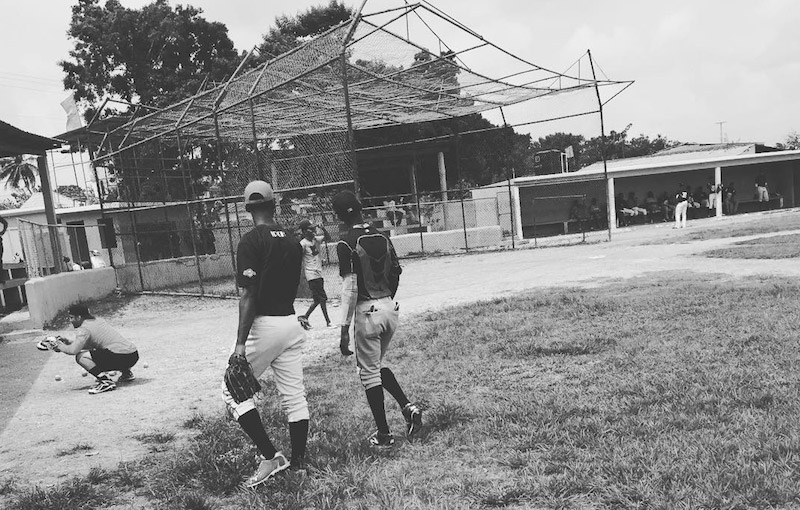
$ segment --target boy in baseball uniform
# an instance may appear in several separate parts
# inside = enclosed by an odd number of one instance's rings
[[[305,341],[305,330],[293,307],[299,282],[303,250],[293,235],[276,222],[274,192],[268,183],[256,180],[248,184],[244,190],[245,209],[252,214],[254,227],[242,237],[237,248],[237,284],[242,290],[239,305],[238,333],[232,356],[245,356],[252,368],[253,375],[258,378],[269,368],[273,369],[275,385],[281,398],[282,407],[288,417],[291,448],[290,461],[275,447],[268,436],[252,397],[239,401],[234,398],[227,386],[223,384],[223,398],[234,417],[260,452],[261,457],[257,471],[244,482],[247,487],[255,487],[287,468],[303,469],[309,422],[309,415],[304,386],[302,362],[302,348]]]
[[[383,360],[398,324],[399,306],[393,299],[399,284],[399,277],[402,271],[391,241],[364,220],[361,213],[362,207],[355,194],[349,191],[337,193],[332,202],[334,211],[349,229],[337,245],[337,252],[343,284],[341,297],[342,317],[340,339],[340,349],[343,355],[353,354],[349,351],[349,325],[354,322],[354,345],[359,375],[378,430],[368,439],[372,446],[381,449],[391,448],[394,444],[394,438],[387,424],[384,402],[384,389],[389,392],[399,405],[406,422],[406,434],[409,439],[421,429],[422,411],[408,399],[392,371],[383,365]]]

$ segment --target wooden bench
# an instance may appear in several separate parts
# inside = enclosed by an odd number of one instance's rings
[[[753,212],[758,211],[761,203],[757,199],[754,198],[750,199],[737,201],[737,212]],[[783,196],[771,197],[767,203],[767,209],[783,208],[784,206]]]
[[[27,303],[24,285],[28,281],[26,263],[19,262],[3,264],[3,272],[6,280],[0,284],[0,305],[4,311],[19,309]]]

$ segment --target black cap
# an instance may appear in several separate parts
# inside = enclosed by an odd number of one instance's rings
[[[312,225],[311,221],[307,219],[302,219],[298,225],[299,230],[305,230],[311,227]]]
[[[357,211],[361,211],[362,207],[361,204],[355,194],[349,190],[344,190],[335,195],[332,200],[332,209],[340,216],[347,216]]]
[[[88,307],[84,304],[78,304],[74,304],[70,306],[68,310],[68,314],[74,316],[78,316],[89,319],[95,318],[90,314]]]

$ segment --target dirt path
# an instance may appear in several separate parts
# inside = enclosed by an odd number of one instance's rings
[[[182,424],[195,413],[221,413],[220,381],[236,331],[237,301],[170,298],[141,296],[115,315],[107,318],[137,344],[143,356],[135,371],[138,380],[109,393],[91,396],[86,393],[91,381],[68,356],[35,351],[31,337],[0,346],[0,356],[8,360],[13,347],[16,356],[28,356],[22,362],[3,364],[2,383],[30,380],[27,392],[0,392],[0,406],[17,411],[0,424],[0,480],[10,476],[40,484],[55,483],[74,474],[85,474],[94,466],[113,468],[118,462],[137,458],[149,449],[135,436],[153,432],[185,433]],[[695,254],[746,239],[742,238],[686,242],[686,231],[674,231],[664,224],[618,232],[613,241],[599,244],[433,258],[405,262],[398,299],[405,319],[432,309],[504,295],[533,288],[557,286],[595,286],[612,279],[636,277],[662,271],[717,273],[744,278],[762,274],[800,277],[800,266],[795,259],[783,261],[707,259]],[[306,351],[306,364],[325,356],[338,356],[337,329],[325,329],[319,311],[314,313]],[[641,244],[662,238],[675,241],[669,244]],[[65,453],[79,444],[91,449]],[[331,311],[335,323],[339,312],[335,305]],[[297,302],[298,311],[307,306],[307,302]],[[20,344],[30,348],[20,355]]]

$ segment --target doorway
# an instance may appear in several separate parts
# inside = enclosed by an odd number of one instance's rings
[[[90,260],[88,244],[84,225],[83,221],[66,222],[70,246],[72,260],[79,263]]]

